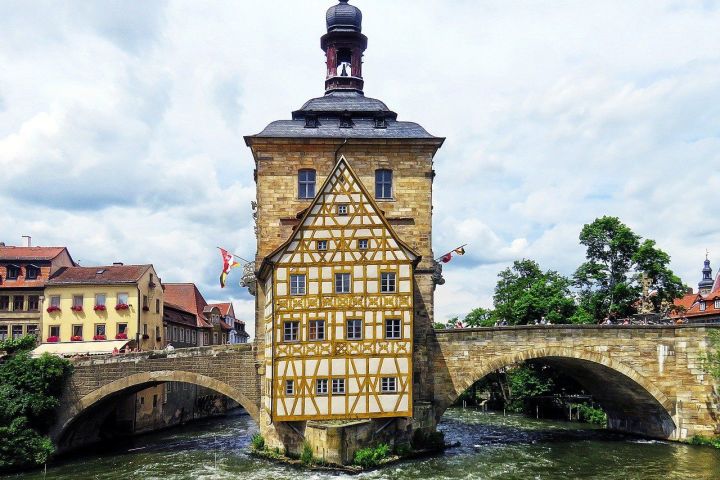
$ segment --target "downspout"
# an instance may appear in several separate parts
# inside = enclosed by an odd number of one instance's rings
[[[141,295],[139,285],[136,285],[138,296],[137,295],[138,300],[137,313],[137,318],[136,341],[136,347],[139,351],[140,349],[140,312],[142,311],[142,307],[140,305],[142,298],[141,300]]]
[[[343,147],[348,143],[348,138],[346,137],[343,142],[335,151],[334,158],[336,164],[338,161],[338,154]]]

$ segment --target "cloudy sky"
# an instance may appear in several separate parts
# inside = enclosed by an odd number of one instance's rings
[[[581,226],[604,214],[617,215],[642,236],[652,238],[672,256],[672,268],[695,286],[706,247],[720,267],[720,54],[720,2],[711,0],[498,1],[470,0],[354,0],[364,13],[364,32],[370,39],[365,59],[366,95],[384,100],[404,120],[416,121],[447,141],[436,158],[434,247],[437,254],[468,242],[468,254],[444,267],[447,283],[436,291],[436,311],[439,321],[490,304],[497,273],[517,258],[534,258],[544,266],[570,275],[584,256],[577,239]],[[218,1],[0,1],[0,241],[17,245],[27,233],[36,245],[66,245],[81,264],[153,263],[165,282],[195,281],[209,300],[232,298],[241,317],[252,319],[252,298],[239,288],[237,271],[225,291],[218,289],[218,244],[251,258],[255,249],[250,203],[254,197],[253,160],[241,136],[259,132],[269,121],[286,118],[308,99],[323,94],[324,68],[319,42],[330,0]]]

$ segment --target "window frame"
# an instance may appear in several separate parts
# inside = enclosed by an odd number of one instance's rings
[[[94,296],[95,306],[106,306],[107,302],[107,295],[103,293],[96,293]],[[102,298],[102,303],[100,302],[100,298]]]
[[[329,244],[328,240],[317,240],[316,243],[316,250],[319,251],[327,251],[328,249]]]
[[[129,293],[119,292],[116,296],[116,305],[121,304],[129,305]],[[124,302],[120,299],[124,298],[125,300]]]
[[[40,268],[34,265],[25,265],[25,279],[28,280],[37,280],[40,275]]]
[[[83,325],[81,324],[73,324],[72,327],[71,331],[72,333],[71,337],[80,337],[84,339],[83,330]],[[76,336],[76,329],[78,329],[79,327],[80,334]]]
[[[311,200],[315,198],[316,194],[317,173],[315,169],[300,169],[298,172],[298,199],[305,200]]]
[[[714,302],[714,308],[716,309],[720,309],[720,299],[716,299]]]
[[[11,327],[11,338],[14,339],[19,339],[19,338],[23,337],[24,332],[23,325],[21,324],[13,324]]]
[[[60,325],[50,325],[49,327],[48,334],[49,332],[48,338],[53,337],[57,337],[59,341],[60,337],[60,333],[61,327]],[[58,333],[54,334],[55,330]]]
[[[11,302],[10,299],[11,297],[8,295],[0,295],[0,299],[2,299],[2,302],[0,302],[0,311],[9,311]]]
[[[349,205],[344,203],[343,204],[339,204],[337,205],[336,214],[339,216],[348,216],[349,214]]]
[[[706,302],[704,301],[700,301],[699,304],[699,310],[704,312],[705,310],[706,312]]]
[[[6,268],[6,279],[9,280],[17,280],[21,275],[21,270],[19,266],[15,265],[7,265]],[[12,274],[10,273],[13,272]]]
[[[10,331],[9,329],[9,325],[0,325],[0,340],[6,340],[8,339],[8,335]]]
[[[301,296],[307,294],[307,278],[306,274],[290,274],[290,296]],[[302,284],[295,281],[302,279]]]
[[[312,320],[308,322],[308,341],[326,341],[326,335],[325,320]]]
[[[375,200],[394,200],[393,183],[394,178],[393,170],[389,169],[375,169]]]
[[[335,272],[334,281],[334,294],[351,294],[353,281],[352,276],[350,272]],[[341,289],[338,289],[338,278],[342,279],[340,283]],[[344,278],[348,278],[346,286],[345,284]]]
[[[286,379],[285,382],[285,395],[288,396],[295,396],[296,392],[295,391],[295,385],[294,380],[290,379]]]
[[[381,385],[380,393],[385,394],[391,394],[398,393],[398,377],[381,377]]]
[[[358,239],[358,241],[357,246],[358,250],[368,250],[369,248],[369,239]],[[364,241],[364,245],[363,247],[363,243]]]
[[[107,329],[105,324],[101,323],[98,323],[94,325],[94,336],[102,335],[107,337]],[[100,328],[102,331],[102,333],[99,333]]]
[[[283,324],[283,342],[290,343],[300,342],[300,321],[285,321]],[[290,330],[287,330],[289,326]]]
[[[385,339],[390,340],[400,340],[403,338],[403,334],[402,329],[403,329],[402,320],[397,318],[390,318],[385,320]],[[395,336],[396,330],[394,327],[390,328],[390,322],[397,322],[397,336]]]
[[[346,395],[346,383],[345,378],[332,378],[331,383],[331,392],[333,396],[337,396]]]
[[[12,297],[12,301],[13,311],[25,311],[25,296],[23,295],[13,295]],[[17,303],[19,298],[20,300],[20,306],[21,307],[17,308]]]
[[[363,340],[364,335],[363,334],[363,319],[346,319],[346,340],[354,341]],[[358,330],[358,336],[354,335],[352,336],[350,335],[351,329],[350,323],[356,324],[356,321],[359,325]],[[351,331],[355,332],[355,327],[353,327]]]
[[[49,306],[58,307],[60,307],[61,301],[61,296],[59,295],[51,295],[49,301]]]
[[[27,310],[30,311],[39,311],[40,309],[40,296],[38,295],[29,295],[27,299]]]
[[[73,295],[72,298],[72,306],[75,307],[83,307],[84,305],[84,295],[80,294],[81,295]],[[78,301],[77,301],[79,298],[79,304]]]
[[[118,334],[127,334],[128,330],[128,323],[118,323],[116,327],[117,333]],[[121,327],[125,327],[123,328],[121,330]]]
[[[385,271],[387,272],[381,272],[380,277],[380,292],[390,294],[397,293],[397,276],[396,272]],[[390,284],[390,278],[393,281]]]
[[[318,378],[315,382],[315,392],[316,396],[327,396],[328,394],[328,383],[329,383],[327,378]]]

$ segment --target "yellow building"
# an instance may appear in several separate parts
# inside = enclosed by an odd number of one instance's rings
[[[275,421],[292,421],[314,419],[400,417],[412,417],[412,390],[413,268],[419,256],[399,239],[371,196],[345,160],[341,158],[308,208],[293,235],[271,255],[263,265],[259,276],[265,291],[265,333],[266,386],[265,407]]]
[[[163,287],[152,265],[129,265],[115,264],[111,266],[61,268],[46,283],[42,315],[41,336],[44,350],[62,353],[100,353],[128,343],[134,348],[138,346],[143,350],[163,349]]]

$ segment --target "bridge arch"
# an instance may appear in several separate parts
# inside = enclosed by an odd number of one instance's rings
[[[240,390],[219,380],[194,372],[170,370],[162,370],[137,373],[119,379],[106,384],[73,402],[72,408],[66,410],[58,422],[53,436],[57,443],[61,441],[67,432],[73,428],[73,424],[86,412],[107,399],[124,392],[138,391],[150,386],[166,382],[177,382],[188,383],[207,388],[223,395],[235,401],[243,407],[255,422],[259,422],[259,407]]]
[[[609,428],[659,438],[675,438],[677,434],[674,418],[676,404],[649,379],[625,364],[606,355],[579,348],[555,347],[529,348],[499,356],[483,357],[480,351],[474,356],[471,349],[468,356],[454,361],[452,367],[448,364],[453,388],[440,403],[436,416],[438,421],[445,410],[457,400],[459,396],[477,382],[491,373],[500,369],[527,361],[535,360],[559,369],[576,380],[599,401],[609,416]]]

